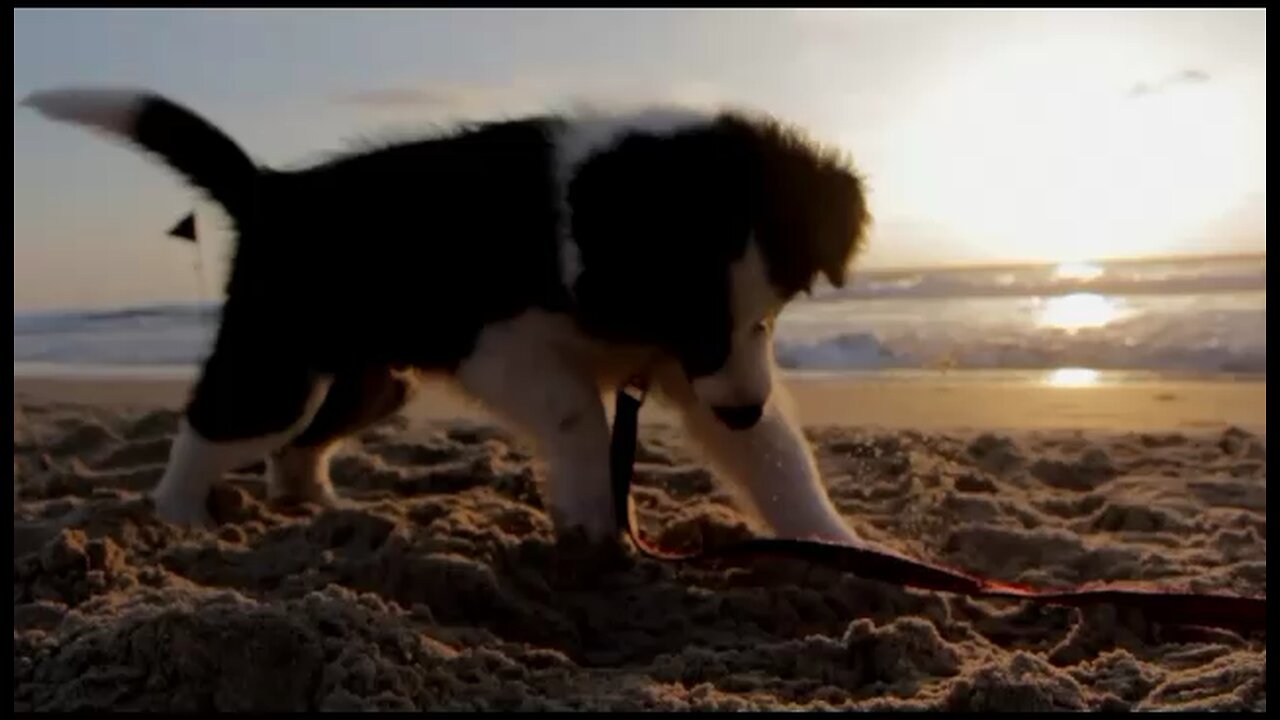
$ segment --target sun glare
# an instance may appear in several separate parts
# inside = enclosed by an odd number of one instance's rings
[[[1157,82],[1178,68],[1164,68],[1104,41],[1073,39],[1058,46],[1001,48],[942,79],[914,111],[901,143],[912,180],[908,185],[915,206],[928,212],[932,220],[954,231],[972,250],[994,259],[1059,262],[1078,258],[1153,255],[1172,251],[1239,203],[1250,189],[1247,113],[1243,100],[1222,84],[1193,75],[1176,82]],[[1135,91],[1146,80],[1156,89]]]
[[[1074,293],[1072,294],[1044,299],[1037,320],[1040,326],[1072,331],[1103,327],[1122,317],[1125,313],[1119,302],[1112,298],[1094,293]]]
[[[1052,370],[1046,376],[1044,380],[1045,384],[1055,387],[1085,387],[1096,385],[1099,379],[1099,372],[1095,369],[1075,367],[1066,367]]]

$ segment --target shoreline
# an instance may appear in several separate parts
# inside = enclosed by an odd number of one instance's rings
[[[800,421],[807,426],[855,426],[871,428],[965,431],[1069,430],[1126,431],[1216,431],[1233,426],[1266,436],[1266,380],[1262,378],[1191,377],[1129,372],[1101,372],[1082,383],[1049,384],[1050,371],[952,371],[874,371],[851,373],[785,372],[781,376],[793,395]],[[194,367],[97,367],[39,366],[15,363],[14,404],[47,403],[176,409],[183,402],[195,372]],[[486,411],[443,380],[427,380],[418,396],[403,412],[409,421],[493,420]],[[643,423],[671,424],[677,419],[657,401],[646,404],[641,417]]]
[[[941,384],[979,383],[1026,384],[1045,386],[1086,386],[1190,383],[1266,383],[1266,372],[1249,372],[1141,369],[1099,369],[1079,367],[1033,368],[956,368],[946,369],[897,367],[889,368],[813,369],[779,367],[779,374],[788,381],[811,382],[817,381],[930,383]],[[14,379],[35,380],[69,379],[85,381],[125,378],[143,380],[193,380],[200,366],[196,364],[129,364],[14,361]],[[1082,383],[1060,380],[1063,373],[1086,373],[1090,378]]]

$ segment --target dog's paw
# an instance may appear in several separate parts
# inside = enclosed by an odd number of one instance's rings
[[[553,586],[562,589],[583,589],[591,587],[611,574],[628,570],[634,562],[626,545],[618,535],[593,539],[581,526],[557,533],[551,568],[551,582]]]
[[[808,539],[827,543],[845,545],[865,549],[872,549],[872,544],[859,536],[853,528],[841,522],[832,521],[803,535]]]
[[[583,542],[593,544],[616,542],[623,532],[615,519],[612,507],[559,507],[552,505],[548,510],[558,538],[563,538],[566,542],[576,538]]]
[[[284,507],[312,504],[327,509],[338,509],[344,507],[344,502],[336,493],[329,484],[312,486],[307,492],[285,491],[275,486],[269,486],[268,493],[268,500],[273,506]]]
[[[179,495],[158,491],[150,494],[150,499],[156,517],[163,522],[173,525],[196,529],[213,529],[216,524],[207,507],[207,498],[188,495]]]

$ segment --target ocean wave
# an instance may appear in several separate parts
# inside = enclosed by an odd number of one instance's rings
[[[841,290],[825,286],[814,294],[817,301],[883,298],[940,298],[1046,296],[1083,292],[1111,295],[1169,295],[1257,291],[1266,289],[1266,262],[1244,261],[1237,263],[1211,263],[1206,267],[1191,266],[1181,262],[1133,267],[1085,265],[1081,267],[1044,266],[982,269],[954,269],[919,272],[864,271],[856,273],[851,283]]]
[[[862,273],[844,290],[823,289],[790,305],[779,320],[775,351],[779,364],[789,369],[826,371],[890,369],[1044,369],[1075,366],[1102,369],[1245,373],[1266,372],[1265,259],[1193,263],[1179,262],[1015,268]],[[116,365],[197,364],[211,347],[220,307],[212,304],[178,303],[108,310],[14,313],[14,362]]]
[[[895,369],[1048,369],[1060,367],[1088,367],[1096,369],[1187,371],[1206,373],[1266,373],[1265,335],[1250,342],[1225,342],[1220,337],[1181,338],[1153,333],[1142,344],[1102,335],[1026,334],[1002,333],[988,338],[975,333],[935,333],[905,332],[890,336],[858,331],[804,339],[777,338],[774,351],[779,365],[785,369],[832,371]],[[105,365],[194,365],[202,361],[211,346],[213,326],[186,325],[179,327],[83,332],[54,332],[14,336],[14,361],[25,362]]]
[[[14,313],[14,335],[42,335],[59,332],[115,332],[123,328],[162,325],[177,325],[205,320],[210,321],[216,317],[220,309],[218,305],[204,304],[164,304],[95,311],[57,311]]]
[[[1084,367],[1101,370],[1149,370],[1206,373],[1266,373],[1266,345],[1232,346],[1213,341],[1190,345],[1128,344],[1110,339],[1024,337],[989,339],[971,337],[959,342],[952,337],[906,336],[894,339],[882,339],[872,334],[855,332],[809,341],[778,341],[775,345],[775,355],[780,366],[787,369],[829,371],[891,369],[1050,369],[1064,367]]]

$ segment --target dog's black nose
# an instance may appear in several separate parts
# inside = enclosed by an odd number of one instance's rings
[[[753,426],[760,420],[763,410],[763,405],[745,405],[741,406],[721,406],[713,408],[713,412],[720,421],[731,429],[738,430],[748,429]]]

